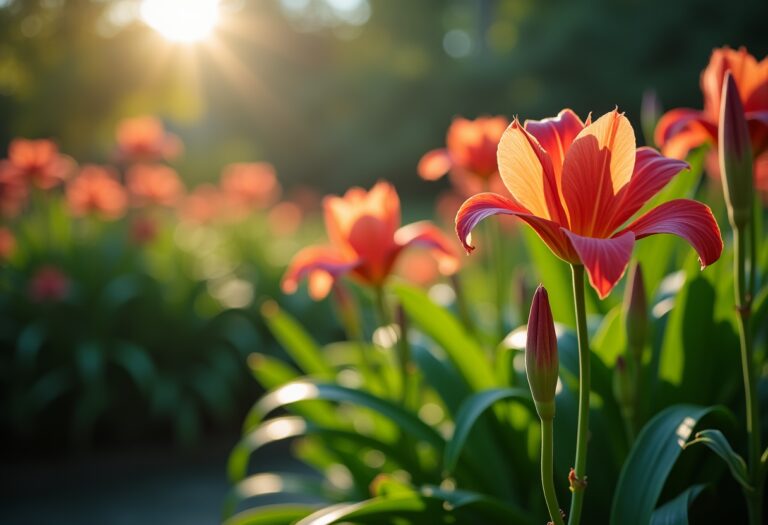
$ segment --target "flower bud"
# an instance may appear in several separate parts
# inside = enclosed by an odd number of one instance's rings
[[[718,134],[719,162],[724,191],[730,222],[735,227],[744,227],[750,220],[752,211],[753,189],[753,164],[751,142],[746,119],[738,88],[729,70],[723,83]]]
[[[636,363],[640,364],[642,360],[642,354],[645,344],[648,324],[647,303],[642,268],[636,263],[631,267],[626,286],[623,304],[625,327],[629,349]]]
[[[618,405],[620,406],[623,412],[629,412],[633,406],[633,394],[632,381],[627,369],[627,365],[623,356],[618,356],[616,360],[613,377],[613,393]]]
[[[555,410],[555,395],[558,378],[558,364],[557,341],[553,319],[546,290],[540,285],[534,295],[529,315],[525,356],[526,369],[528,380],[537,411],[541,419],[553,419]]]

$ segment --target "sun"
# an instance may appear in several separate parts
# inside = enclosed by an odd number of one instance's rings
[[[219,20],[219,0],[142,0],[140,14],[145,23],[154,29],[169,41],[190,43],[202,41],[211,35]]]

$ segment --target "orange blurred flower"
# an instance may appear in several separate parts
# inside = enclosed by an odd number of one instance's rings
[[[653,234],[667,233],[676,235],[688,241],[698,253],[703,268],[720,258],[723,245],[719,229],[710,209],[702,203],[685,199],[672,200],[656,207],[624,226],[640,209],[678,173],[687,167],[684,162],[667,158],[650,148],[636,148],[634,132],[627,118],[616,110],[605,114],[596,121],[583,123],[572,110],[563,110],[556,118],[526,122],[524,126],[516,119],[505,132],[498,149],[500,175],[510,197],[488,192],[473,196],[463,204],[456,217],[456,232],[469,253],[473,248],[469,243],[469,234],[480,221],[494,214],[514,215],[531,226],[557,257],[572,264],[583,264],[588,272],[590,283],[601,298],[606,297],[624,273],[636,241]]]
[[[8,159],[4,160],[0,166],[0,171],[6,176],[19,178],[22,182],[34,185],[42,189],[49,189],[63,182],[75,167],[75,163],[70,157],[60,154],[58,148],[55,143],[47,139],[31,140],[18,138],[11,141],[8,151]]]
[[[420,246],[431,249],[434,256],[440,264],[443,273],[454,273],[458,267],[458,259],[450,242],[437,227],[427,221],[417,222],[400,228],[400,201],[394,187],[387,182],[379,182],[369,191],[359,188],[352,188],[342,197],[330,196],[325,198],[323,203],[327,233],[331,242],[331,246],[310,246],[300,251],[293,259],[287,270],[282,283],[283,290],[287,293],[295,292],[301,279],[308,277],[310,295],[316,299],[326,297],[336,279],[345,274],[349,274],[363,284],[376,287],[382,286],[392,270],[394,264],[404,249],[411,246]]]
[[[5,169],[0,165],[0,216],[11,218],[19,214],[27,199],[28,195],[28,190],[21,178],[14,170]]]
[[[127,187],[135,205],[142,206],[150,205],[173,206],[181,196],[184,190],[183,185],[175,170],[165,165],[151,164],[136,164],[129,169],[126,176]]]
[[[669,111],[660,119],[655,132],[655,140],[666,156],[683,159],[691,149],[708,143],[717,146],[719,117],[725,74],[730,70],[737,86],[748,124],[754,159],[754,173],[756,186],[768,186],[768,163],[761,159],[768,159],[768,57],[759,62],[742,47],[738,50],[725,47],[713,50],[708,66],[702,73],[700,82],[704,98],[704,110],[680,108]],[[714,151],[707,164],[710,173],[719,176],[716,155]]]
[[[67,275],[63,273],[60,269],[52,265],[47,265],[38,269],[30,281],[28,291],[30,299],[34,302],[40,303],[47,302],[56,302],[65,298],[69,292],[70,286],[70,281]]]
[[[284,201],[277,204],[270,209],[267,215],[267,222],[272,233],[277,236],[290,236],[296,233],[301,226],[304,214],[301,207],[296,203],[289,201]]]
[[[127,202],[127,196],[123,186],[119,183],[113,170],[105,167],[93,165],[86,165],[80,170],[80,174],[67,185],[66,192],[67,202],[72,215],[81,216],[93,213],[107,219],[116,219],[122,216],[125,210]]]
[[[0,227],[0,261],[4,261],[8,259],[12,254],[15,250],[16,246],[16,239],[11,230],[5,227]]]
[[[184,221],[199,224],[207,224],[220,217],[224,207],[223,196],[220,191],[216,186],[209,184],[203,184],[198,186],[191,192],[184,197],[179,208],[179,214]]]
[[[180,140],[176,135],[166,132],[161,121],[154,116],[140,116],[132,118],[125,119],[118,124],[116,135],[119,160],[126,162],[152,162],[173,159],[181,153],[183,146]]]
[[[498,171],[496,152],[499,141],[509,122],[505,117],[480,117],[472,121],[461,117],[454,119],[448,130],[446,140],[446,148],[433,150],[425,154],[419,162],[417,171],[424,180],[436,180],[450,172],[452,182],[462,194],[467,195],[491,189],[490,184],[496,184]]]
[[[281,193],[281,188],[277,179],[274,167],[270,164],[265,162],[256,163],[239,163],[231,164],[224,169],[221,178],[221,187],[228,200],[241,212],[251,211],[255,209],[263,209],[274,203],[279,197]]]

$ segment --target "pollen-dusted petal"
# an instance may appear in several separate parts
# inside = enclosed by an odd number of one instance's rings
[[[699,202],[686,199],[676,199],[662,204],[641,216],[620,233],[632,231],[638,240],[654,234],[674,234],[686,240],[698,253],[702,268],[711,264],[719,258],[723,249],[723,242],[718,225],[709,207]]]
[[[571,230],[582,235],[591,236],[605,236],[605,226],[606,212],[610,210],[615,195],[631,178],[635,161],[635,138],[631,125],[624,115],[615,110],[601,117],[582,131],[573,142],[566,155],[562,176],[563,196],[568,210]]]
[[[299,283],[303,278],[308,277],[310,282],[310,294],[314,300],[322,299],[328,292],[334,280],[339,276],[348,272],[359,265],[359,261],[348,259],[342,254],[330,247],[318,246],[310,246],[298,252],[291,261],[281,282],[281,287],[284,293],[294,293],[298,288]]]
[[[436,180],[442,178],[451,168],[453,164],[447,149],[436,149],[426,153],[420,160],[417,167],[417,172],[422,179],[429,180]]]
[[[395,234],[395,243],[402,249],[413,246],[421,247],[430,249],[431,253],[437,262],[440,272],[445,275],[449,275],[454,273],[458,270],[460,265],[456,250],[453,244],[440,229],[429,221],[420,221],[401,227]]]
[[[465,249],[469,254],[475,248],[469,244],[469,236],[474,227],[484,219],[493,215],[513,215],[528,223],[556,256],[568,262],[578,262],[578,257],[563,233],[560,225],[552,221],[531,215],[528,211],[513,200],[494,193],[481,193],[467,199],[456,214],[456,232]]]
[[[565,231],[588,274],[590,283],[601,299],[605,298],[623,275],[630,260],[636,236],[629,230],[612,238],[594,238],[581,236],[569,231]]]
[[[499,143],[497,152],[499,172],[506,187],[514,198],[532,214],[547,219],[551,218],[546,194],[550,181],[554,186],[554,175],[551,161],[546,153],[524,129],[516,119],[504,133]]]

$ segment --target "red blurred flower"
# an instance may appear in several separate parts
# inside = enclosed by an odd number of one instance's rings
[[[447,133],[446,148],[433,150],[425,154],[419,162],[417,170],[422,179],[435,180],[450,172],[453,183],[462,194],[467,195],[491,189],[489,185],[498,179],[496,151],[499,141],[509,121],[503,117],[480,117],[474,120],[459,118],[454,119]]]
[[[140,116],[133,118],[125,119],[118,124],[116,135],[119,160],[127,162],[152,162],[172,159],[178,156],[183,148],[182,143],[176,135],[166,132],[161,121],[154,116]]]
[[[37,140],[15,139],[9,144],[8,159],[3,161],[0,170],[4,176],[13,177],[18,177],[22,182],[32,184],[42,189],[49,189],[58,185],[74,170],[75,164],[71,158],[59,153],[58,148],[54,142],[44,139]]]
[[[30,281],[28,291],[30,299],[34,302],[40,303],[47,302],[56,302],[65,298],[69,291],[70,287],[70,281],[67,275],[63,273],[60,269],[52,265],[47,265],[38,269]]]
[[[223,197],[220,191],[216,186],[209,184],[204,184],[197,187],[190,193],[184,197],[179,208],[179,213],[182,219],[188,222],[200,224],[207,224],[220,217],[224,206]]]
[[[281,190],[273,165],[260,161],[259,163],[239,163],[231,164],[224,169],[221,179],[221,188],[233,206],[237,207],[240,212],[251,211],[255,209],[263,209],[276,202],[280,195]]]
[[[381,286],[390,274],[394,264],[404,248],[411,246],[422,246],[431,249],[446,274],[457,270],[458,261],[450,242],[437,227],[427,221],[417,222],[400,228],[400,202],[394,187],[387,182],[379,182],[369,191],[359,188],[351,188],[343,197],[329,196],[323,201],[326,227],[332,246],[313,246],[305,248],[294,257],[283,279],[282,288],[287,293],[294,293],[301,279],[308,276],[310,295],[317,300],[327,295],[336,278],[347,273],[360,282],[372,286]]]
[[[15,250],[16,246],[16,240],[13,234],[8,228],[4,227],[0,227],[0,261],[4,261],[8,259],[12,254]]]
[[[116,219],[122,216],[125,210],[127,202],[127,196],[123,186],[116,180],[116,175],[112,169],[94,165],[86,165],[80,170],[80,174],[67,185],[66,194],[68,206],[72,214],[76,216],[81,216],[93,213],[107,219]]]
[[[676,158],[684,158],[690,150],[706,143],[717,145],[718,126],[724,77],[727,71],[731,71],[739,92],[749,128],[754,159],[768,158],[768,57],[759,62],[743,47],[738,50],[725,47],[713,50],[709,63],[701,76],[701,87],[704,97],[704,110],[680,108],[669,111],[660,120],[655,133],[656,143],[661,146],[664,154]],[[754,173],[757,185],[768,185],[768,165],[764,160],[755,162]],[[713,174],[718,175],[717,158],[707,163]]]
[[[26,202],[28,195],[28,189],[19,175],[12,169],[8,169],[0,164],[0,216],[11,218],[17,216]]]
[[[606,296],[624,273],[636,240],[653,234],[670,233],[684,238],[697,250],[703,267],[719,259],[723,245],[718,226],[708,207],[696,201],[679,199],[667,202],[653,209],[626,226],[621,227],[676,174],[687,167],[684,162],[666,158],[651,148],[636,148],[633,129],[624,115],[615,110],[606,114],[593,123],[583,123],[571,110],[563,110],[556,118],[526,122],[524,128],[516,119],[506,130],[499,145],[498,154],[501,177],[512,198],[492,193],[474,195],[463,204],[456,217],[456,231],[468,252],[473,249],[469,244],[469,233],[483,219],[495,214],[505,214],[517,216],[531,226],[558,257],[572,264],[583,264],[587,269],[591,283],[602,299]]]
[[[165,165],[138,164],[129,169],[126,176],[128,190],[133,200],[135,205],[141,206],[150,205],[173,206],[182,195],[184,188],[175,170]]]

